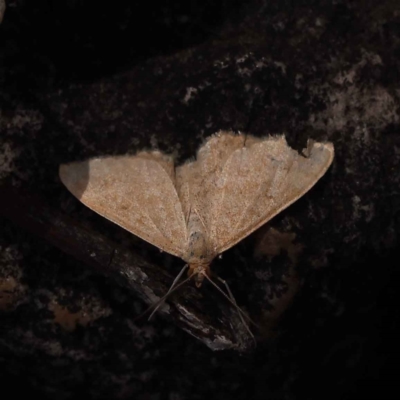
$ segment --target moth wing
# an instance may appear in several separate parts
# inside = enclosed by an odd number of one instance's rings
[[[184,212],[187,218],[193,212],[197,213],[201,219],[207,232],[211,224],[212,218],[211,209],[215,192],[216,182],[223,166],[234,150],[243,148],[246,138],[250,141],[259,140],[251,136],[238,135],[227,131],[220,131],[217,134],[210,136],[197,152],[196,159],[186,163],[177,168],[176,173],[176,182],[177,188]]]
[[[89,208],[134,234],[165,251],[179,257],[185,252],[187,240],[187,230],[180,202],[175,188],[173,172],[173,161],[157,151],[130,156],[97,158],[82,162],[60,165],[60,176],[61,180],[71,193]]]
[[[226,160],[215,180],[215,188],[210,194],[207,200],[211,205],[209,232],[210,241],[216,254],[222,253],[264,224],[307,192],[324,174],[332,162],[334,153],[333,145],[329,143],[316,143],[309,142],[309,146],[306,150],[307,156],[303,156],[288,146],[284,137],[280,136],[260,141],[255,141],[248,147],[236,148]]]

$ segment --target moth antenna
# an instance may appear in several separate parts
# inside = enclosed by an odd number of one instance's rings
[[[155,307],[148,319],[148,322],[157,311],[164,303],[166,299],[174,289],[178,282],[181,277],[186,269],[188,268],[188,264],[185,264],[174,280],[172,284],[166,294],[157,302]]]
[[[254,336],[250,330],[247,323],[245,322],[244,322],[243,318],[247,319],[248,321],[256,327],[259,328],[259,327],[237,304],[232,293],[229,288],[228,284],[222,279],[218,277],[217,278],[224,284],[227,289],[229,296],[209,277],[205,274],[204,274],[208,281],[235,307],[236,311],[237,310],[240,317],[246,329],[254,340],[255,340]]]

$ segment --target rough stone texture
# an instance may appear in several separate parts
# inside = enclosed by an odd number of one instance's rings
[[[9,1],[0,30],[0,182],[3,192],[10,186],[33,193],[47,206],[56,209],[174,276],[182,263],[116,227],[79,204],[58,181],[58,164],[99,155],[133,153],[142,148],[158,148],[175,155],[182,161],[193,155],[206,136],[220,129],[241,130],[260,136],[283,132],[292,146],[301,150],[309,137],[334,142],[336,154],[332,167],[312,191],[272,221],[223,255],[212,268],[229,282],[237,300],[257,323],[257,348],[243,355],[234,350],[214,352],[175,325],[173,319],[156,318],[153,322],[133,321],[145,307],[135,291],[106,276],[92,271],[84,262],[62,252],[39,232],[26,231],[6,216],[1,218],[0,257],[0,380],[2,389],[60,399],[80,398],[197,399],[205,398],[306,399],[339,399],[397,398],[397,365],[398,295],[400,175],[399,96],[400,11],[398,1],[313,1],[174,2],[161,8],[147,2],[122,2],[117,8],[111,3],[64,1]],[[202,312],[214,316],[215,303],[224,301],[205,287]]]

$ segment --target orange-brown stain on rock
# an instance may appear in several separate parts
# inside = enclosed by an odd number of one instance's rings
[[[282,276],[282,281],[287,284],[287,290],[279,297],[276,296],[268,300],[269,305],[274,307],[270,310],[264,310],[262,318],[262,327],[261,332],[263,337],[266,339],[276,336],[277,332],[276,329],[280,319],[284,313],[290,306],[300,287],[300,281],[295,270],[298,258],[302,251],[304,246],[299,243],[294,243],[296,237],[296,233],[285,232],[281,232],[269,226],[266,231],[262,232],[259,236],[257,244],[254,251],[254,257],[259,258],[266,255],[272,261],[274,257],[279,256],[283,251],[286,252],[291,262],[288,273]]]
[[[271,227],[269,227],[261,233],[258,237],[257,244],[255,248],[254,253],[255,258],[259,258],[263,256],[267,256],[270,259],[277,256],[281,254],[282,251],[285,251],[293,265],[296,265],[298,256],[303,250],[303,245],[299,243],[294,243],[296,237],[296,233],[285,232],[281,232]]]
[[[17,303],[21,296],[22,291],[19,282],[13,277],[0,277],[0,311],[6,312],[8,311],[12,311]]]
[[[67,307],[60,304],[54,298],[50,303],[49,308],[53,311],[54,317],[54,322],[60,326],[65,330],[69,332],[73,332],[77,327],[78,325],[85,326],[103,316],[106,316],[110,314],[110,310],[106,308],[97,311],[90,305],[84,304],[80,310],[76,312],[71,311]]]

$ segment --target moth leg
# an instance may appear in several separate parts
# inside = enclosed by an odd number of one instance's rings
[[[172,284],[167,292],[163,297],[163,298],[156,306],[150,315],[148,319],[149,321],[155,313],[164,303],[167,297],[172,291],[185,271],[188,267],[188,264],[185,264],[184,266],[174,280]]]
[[[225,287],[229,297],[234,305],[238,308],[236,309],[240,309],[231,291],[227,282],[223,279],[218,276],[215,277],[225,286]],[[255,342],[255,338],[243,316],[241,312],[238,312],[240,318],[243,324],[250,335]]]

